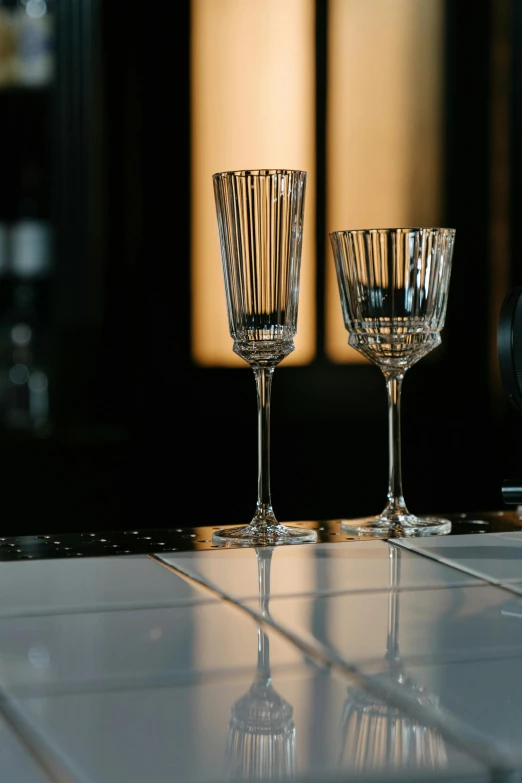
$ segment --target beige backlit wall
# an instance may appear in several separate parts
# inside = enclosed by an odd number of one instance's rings
[[[443,51],[442,46],[443,0],[329,0],[328,9],[327,209],[327,231],[363,228],[438,225],[441,218],[442,122]],[[327,355],[335,362],[366,361],[346,344],[348,336],[343,324],[330,241],[326,236],[326,327]]]
[[[314,0],[191,0],[192,23],[191,56],[192,187],[191,266],[193,360],[203,366],[248,366],[232,352],[232,340],[229,335],[211,174],[219,171],[251,168],[287,168],[302,169],[308,172],[306,197],[298,329],[295,352],[284,360],[284,364],[307,364],[315,355],[315,133],[314,129],[315,87],[314,39],[315,33]]]

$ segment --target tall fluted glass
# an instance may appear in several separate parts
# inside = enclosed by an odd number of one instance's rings
[[[455,237],[455,229],[420,227],[334,231],[330,234],[344,323],[349,335],[348,343],[381,369],[385,377],[388,400],[389,477],[386,507],[378,516],[342,521],[342,527],[346,532],[377,537],[446,534],[452,529],[450,521],[434,517],[419,517],[409,512],[404,499],[402,486],[400,405],[402,384],[406,370],[441,343],[441,332],[444,326]]]
[[[306,172],[296,170],[265,169],[221,172],[212,175],[230,335],[233,339],[233,351],[253,368],[256,383],[258,416],[258,489],[255,513],[249,524],[217,531],[213,536],[214,544],[255,546],[298,543],[316,541],[317,534],[313,531],[281,524],[277,520],[272,506],[270,478],[270,407],[273,372],[276,366],[293,351],[297,324],[306,181]]]

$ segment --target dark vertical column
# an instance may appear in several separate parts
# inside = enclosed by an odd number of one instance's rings
[[[53,274],[54,390],[53,409],[56,427],[51,459],[43,463],[56,511],[55,529],[120,528],[133,521],[127,516],[137,476],[131,471],[140,416],[143,359],[139,348],[144,322],[142,277],[142,188],[141,93],[142,77],[141,16],[134,1],[122,5],[94,0],[77,0],[73,3],[56,3],[56,73],[53,91],[53,167],[52,216],[55,238],[55,263]]]
[[[511,85],[510,152],[510,168],[511,172],[509,202],[510,206],[510,274],[509,286],[513,287],[522,285],[522,253],[520,247],[519,227],[522,210],[522,4],[515,0],[512,5],[510,62],[511,66]]]
[[[103,278],[104,293],[103,312],[103,360],[105,413],[116,436],[135,440],[140,429],[143,412],[144,362],[144,343],[147,323],[144,304],[151,282],[148,278],[147,231],[144,212],[149,196],[144,186],[144,174],[147,169],[147,151],[144,138],[144,124],[146,120],[145,97],[149,75],[146,70],[147,54],[144,17],[150,17],[134,0],[123,7],[118,3],[100,3],[102,57],[97,82],[105,92],[99,98],[103,101],[104,125],[103,167],[105,180],[104,205],[104,218],[106,229],[106,243]],[[94,103],[99,99],[93,95]]]
[[[447,474],[454,487],[451,493],[462,508],[473,508],[479,496],[481,505],[498,507],[500,500],[500,475],[494,427],[489,355],[491,335],[490,305],[491,255],[491,91],[492,3],[488,0],[476,0],[471,19],[468,4],[448,1],[445,6],[446,23],[445,42],[446,47],[444,176],[445,186],[445,223],[456,228],[457,233],[446,323],[443,337],[445,354],[444,377],[438,404],[449,423],[449,441],[443,445],[441,456],[458,445],[461,452],[453,477]]]
[[[194,511],[193,498],[187,487],[198,481],[212,493],[206,474],[219,475],[219,468],[205,469],[205,456],[220,439],[208,424],[204,427],[205,415],[213,422],[210,414],[220,383],[191,365],[191,300],[190,281],[191,191],[190,32],[190,0],[180,0],[140,15],[143,62],[142,134],[143,174],[141,185],[143,196],[143,260],[140,296],[143,333],[141,358],[143,370],[143,390],[140,426],[144,447],[138,462],[146,505],[151,516],[174,503],[180,525],[188,525],[188,514]],[[251,394],[255,405],[255,386],[252,378]]]
[[[96,0],[79,0],[74,3],[58,3],[56,9],[56,69],[53,110],[53,218],[55,229],[55,248],[53,322],[55,333],[55,395],[53,408],[57,432],[80,435],[86,427],[95,428],[99,411],[99,384],[103,382],[103,368],[101,364],[103,309],[103,278],[105,263],[106,206],[104,181],[103,88],[100,79],[100,21],[99,6]]]
[[[509,38],[508,37],[510,86],[509,91],[509,167],[508,218],[509,222],[507,255],[508,263],[505,297],[511,288],[522,286],[522,255],[520,245],[520,216],[522,212],[522,5],[516,0],[512,0],[510,11]],[[504,445],[500,460],[503,470],[502,478],[519,481],[522,477],[522,415],[507,401],[507,395],[503,389],[504,395],[503,418],[500,424]]]
[[[54,220],[56,227],[56,256],[54,317],[56,333],[56,405],[58,435],[79,440],[119,440],[128,438],[137,426],[141,400],[143,358],[140,347],[145,322],[143,302],[147,291],[143,275],[143,103],[144,56],[142,18],[134,1],[122,6],[97,0],[82,0],[57,5],[56,84],[54,102]]]
[[[475,384],[487,389],[487,365],[483,359],[488,340],[487,288],[489,277],[490,135],[490,0],[477,0],[473,7],[473,25],[470,29],[469,8],[464,4],[450,1],[446,3],[445,156],[445,222],[458,230],[447,320],[448,350],[455,357],[465,355],[474,362]],[[469,326],[473,323],[473,337],[471,341]]]
[[[510,270],[510,223],[511,155],[510,120],[511,108],[512,34],[513,0],[497,0],[492,5],[490,76],[490,122],[491,144],[490,171],[490,256],[489,301],[490,333],[488,349],[489,359],[489,372],[494,414],[497,424],[501,424],[502,403],[504,399],[498,364],[497,339],[498,321],[502,302],[509,288]]]

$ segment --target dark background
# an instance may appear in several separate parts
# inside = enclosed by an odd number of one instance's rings
[[[52,4],[56,22],[56,77],[49,89],[0,91],[5,172],[0,201],[4,219],[14,219],[22,165],[30,149],[39,171],[38,202],[54,228],[54,266],[49,280],[41,288],[42,328],[48,336],[53,431],[46,434],[0,432],[2,530],[5,535],[143,527],[219,525],[249,521],[254,511],[257,486],[257,433],[255,384],[251,369],[201,369],[190,359],[190,203],[189,2],[181,0],[158,15],[132,1],[126,4],[79,1]],[[446,326],[442,346],[408,372],[403,389],[403,484],[409,509],[419,513],[502,509],[502,479],[522,474],[522,417],[507,403],[491,353],[499,311],[498,289],[522,284],[517,242],[522,167],[520,138],[522,9],[519,3],[475,0],[471,28],[468,3],[446,3],[445,172],[445,225],[457,227],[457,236]],[[318,357],[310,367],[278,367],[274,377],[272,400],[272,498],[279,521],[349,517],[380,512],[385,503],[388,462],[385,381],[374,366],[334,366],[323,357],[321,269],[332,260],[325,257],[325,66],[326,2],[317,1],[317,159]],[[508,179],[494,180],[498,149],[504,150]],[[507,263],[497,242],[499,226],[508,238]],[[9,280],[0,281],[0,301],[9,301]],[[498,100],[505,109],[505,125],[498,122]]]

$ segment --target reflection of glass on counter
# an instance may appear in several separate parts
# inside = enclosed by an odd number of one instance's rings
[[[342,732],[339,759],[340,767],[347,758],[352,768],[360,772],[434,770],[447,767],[447,754],[445,742],[440,733],[431,727],[424,726],[401,710],[374,697],[369,692],[349,687],[342,718]],[[381,682],[388,680],[405,688],[420,704],[437,708],[437,698],[426,693],[403,671],[396,670],[392,667],[379,675]]]
[[[400,709],[377,698],[367,691],[349,686],[341,723],[341,736],[338,757],[339,768],[346,759],[357,772],[365,773],[437,770],[447,766],[447,751],[444,739],[433,727],[423,725]],[[393,687],[400,686],[422,706],[437,709],[438,697],[428,693],[407,674],[401,662],[399,647],[399,616],[400,550],[390,544],[390,589],[389,594],[387,639],[384,669],[376,675],[381,684],[390,683]]]
[[[288,780],[295,776],[296,733],[293,718],[293,709],[274,688],[271,676],[269,638],[260,625],[258,632],[258,651],[256,675],[248,692],[233,704],[226,753],[227,776],[229,780],[255,781]],[[263,617],[269,618],[270,574],[272,547],[256,548],[258,565],[260,610]]]

